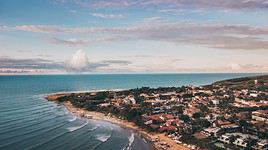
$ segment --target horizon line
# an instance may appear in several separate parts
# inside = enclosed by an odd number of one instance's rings
[[[5,74],[1,74],[0,72],[0,76],[28,76],[26,75],[32,76],[37,75],[35,76],[42,75],[76,75],[162,75],[160,74],[164,75],[181,74],[249,74],[264,75],[268,75],[268,72],[166,72],[151,72],[145,73],[147,72],[143,72],[135,73],[127,72],[125,73],[23,73]]]

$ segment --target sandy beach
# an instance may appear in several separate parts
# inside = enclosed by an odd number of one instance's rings
[[[110,115],[106,115],[102,113],[98,112],[90,111],[83,109],[74,107],[69,100],[68,102],[64,102],[65,107],[71,112],[75,115],[80,117],[84,117],[90,119],[105,121],[116,124],[124,128],[128,128],[136,131],[140,133],[148,139],[153,142],[154,146],[157,150],[164,150],[162,149],[171,150],[189,150],[191,149],[187,147],[182,145],[183,144],[178,144],[173,140],[166,136],[162,133],[149,132],[145,130],[140,128],[133,123],[131,122],[119,119]]]

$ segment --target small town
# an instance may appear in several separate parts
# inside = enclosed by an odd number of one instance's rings
[[[169,138],[178,144],[182,145],[191,149],[205,149],[256,150],[268,150],[268,76],[259,76],[261,77],[235,79],[216,82],[210,85],[199,86],[166,87],[152,88],[146,87],[128,90],[116,91],[106,91],[82,93],[73,93],[58,97],[58,101],[70,101],[76,107],[81,108],[85,108],[90,111],[94,111],[103,113],[109,116],[114,116],[120,119],[135,123],[140,128],[145,129],[150,132],[163,133]],[[161,141],[156,137],[150,140],[160,146],[156,149],[169,149],[169,144]]]
[[[0,150],[268,150],[268,0],[0,0]]]

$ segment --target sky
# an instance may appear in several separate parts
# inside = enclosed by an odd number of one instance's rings
[[[0,74],[33,74],[90,73],[218,73],[255,72],[268,73],[268,0],[22,0],[0,0]]]

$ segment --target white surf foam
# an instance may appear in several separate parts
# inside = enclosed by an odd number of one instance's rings
[[[132,133],[131,136],[128,137],[129,141],[128,145],[122,150],[131,150],[131,146],[133,143],[135,139],[134,133]]]
[[[102,134],[98,134],[97,136],[96,134],[96,139],[102,142],[106,142],[111,136],[111,135]]]
[[[72,132],[82,128],[88,124],[88,120],[87,122],[79,126],[71,127],[67,128],[69,132]]]
[[[142,139],[144,142],[145,143],[149,143],[145,140],[147,139],[142,138]]]
[[[93,131],[97,129],[99,127],[97,126],[95,127],[94,127],[90,129],[89,130],[89,131]]]
[[[76,120],[78,118],[74,116],[73,118],[67,120],[70,122],[72,122]]]

